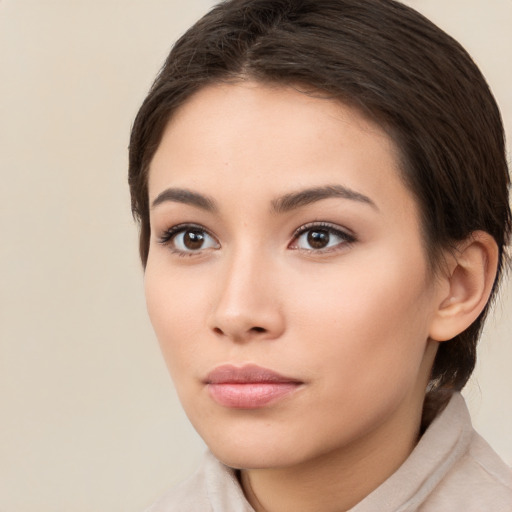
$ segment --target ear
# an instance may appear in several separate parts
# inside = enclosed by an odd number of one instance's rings
[[[498,247],[493,237],[484,231],[474,231],[470,237],[457,245],[456,249],[448,254],[445,273],[440,277],[439,296],[436,309],[430,326],[429,334],[431,339],[441,342],[449,340],[461,333],[475,321],[486,305],[490,295],[496,275],[498,258]]]

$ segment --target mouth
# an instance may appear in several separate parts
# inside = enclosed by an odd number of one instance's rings
[[[246,365],[239,367],[232,365],[222,365],[210,372],[205,380],[210,397],[218,404],[229,408],[246,409],[257,409],[274,403],[294,393],[304,383],[296,379],[281,375],[271,370],[255,365]]]

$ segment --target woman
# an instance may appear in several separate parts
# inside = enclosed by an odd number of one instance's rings
[[[512,510],[511,472],[473,430],[460,392],[474,368],[476,343],[501,274],[512,223],[508,197],[509,180],[499,111],[482,75],[460,45],[414,11],[392,0],[230,0],[213,9],[177,42],[137,116],[130,143],[130,182],[133,212],[140,222],[140,245],[149,314],[186,413],[211,451],[197,474],[149,510],[268,511]]]

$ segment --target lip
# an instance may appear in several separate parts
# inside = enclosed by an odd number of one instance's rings
[[[239,367],[229,364],[218,366],[206,376],[205,382],[210,396],[217,404],[230,408],[247,409],[256,409],[272,404],[296,391],[304,383],[296,379],[285,376],[266,368],[250,364]]]

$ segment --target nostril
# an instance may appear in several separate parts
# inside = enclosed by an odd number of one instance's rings
[[[249,332],[256,333],[264,333],[268,330],[262,327],[256,326],[251,328],[247,331],[245,332],[251,333]],[[214,333],[221,336],[225,335],[225,333],[222,329],[218,327],[214,327],[213,330]]]

